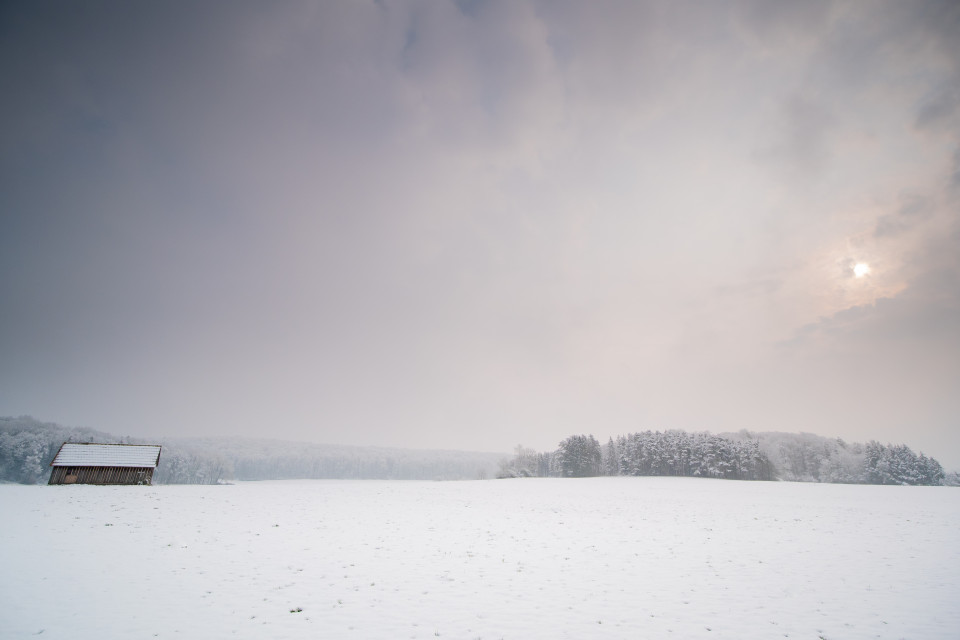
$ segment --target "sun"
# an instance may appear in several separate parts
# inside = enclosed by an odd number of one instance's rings
[[[870,273],[871,270],[869,265],[865,263],[857,263],[853,268],[853,273],[856,278],[862,278]]]

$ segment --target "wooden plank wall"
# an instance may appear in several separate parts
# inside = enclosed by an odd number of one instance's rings
[[[153,468],[119,467],[54,467],[48,484],[70,484],[125,485],[150,485],[152,482]]]

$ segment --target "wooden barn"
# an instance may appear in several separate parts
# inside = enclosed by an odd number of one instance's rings
[[[153,473],[159,462],[161,446],[156,445],[103,444],[83,443],[64,443],[51,463],[52,471],[48,484],[151,485]]]

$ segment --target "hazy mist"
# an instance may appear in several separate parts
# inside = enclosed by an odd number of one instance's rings
[[[902,442],[936,457],[949,469],[960,466],[960,5],[954,2],[382,2],[5,2],[0,8],[0,318],[0,415],[19,415],[133,435],[243,435],[349,444],[507,451],[518,443],[545,450],[573,432],[600,437],[644,429],[804,431],[850,439]]]

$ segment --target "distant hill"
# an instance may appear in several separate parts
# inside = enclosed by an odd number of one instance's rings
[[[87,428],[73,428],[39,421],[29,416],[0,417],[0,482],[45,483],[49,475],[49,464],[63,442],[117,442],[161,444],[163,449],[154,481],[160,484],[213,484],[234,480],[302,479],[367,479],[456,480],[493,477],[504,454],[494,453],[331,445],[263,439],[233,438],[124,438]]]

